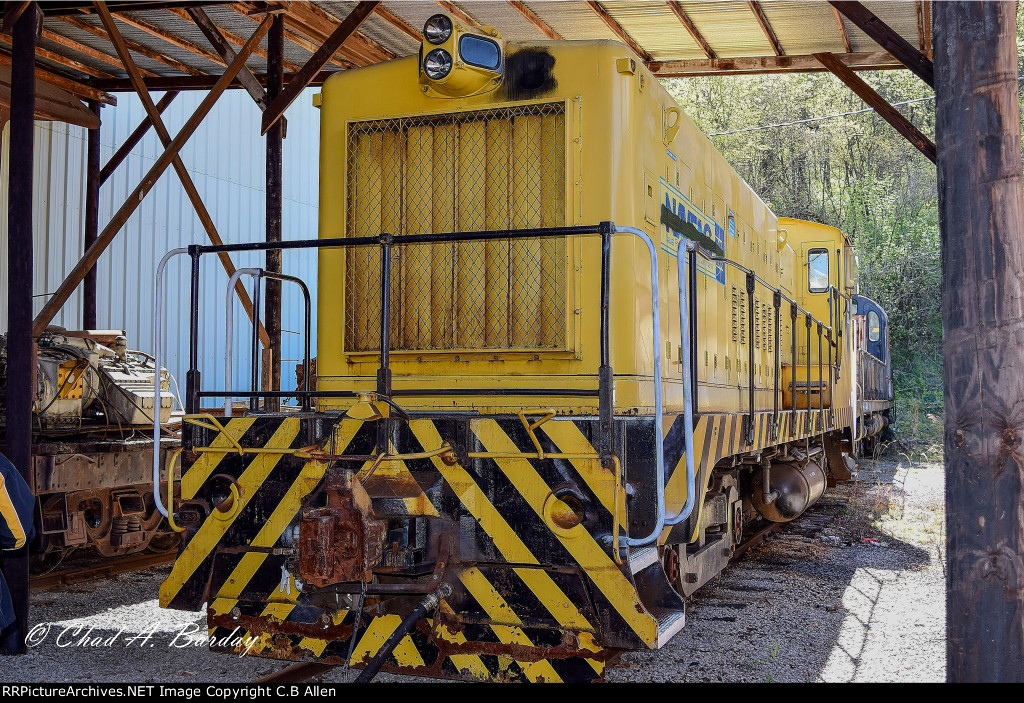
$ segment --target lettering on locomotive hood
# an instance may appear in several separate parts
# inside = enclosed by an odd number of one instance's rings
[[[693,204],[682,192],[665,179],[661,177],[661,245],[664,252],[676,257],[680,238],[684,236],[698,243],[704,248],[720,256],[724,255],[725,229]],[[697,267],[701,272],[724,285],[725,281],[724,263],[712,262],[697,256]]]

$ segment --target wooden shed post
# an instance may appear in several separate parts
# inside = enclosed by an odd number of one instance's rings
[[[947,540],[947,676],[950,681],[1024,681],[1024,445],[1024,205],[1016,41],[1016,2],[934,2],[936,126],[939,211],[942,242]]]
[[[39,11],[36,2],[31,2],[17,20],[12,31],[11,123],[9,156],[10,163],[22,166],[10,169],[8,209],[8,264],[9,278],[7,296],[8,315],[5,455],[32,487],[32,406],[34,398],[35,363],[32,334],[33,249],[33,170],[35,87],[35,52]],[[29,590],[28,567],[28,545],[18,550],[5,552],[2,557],[2,571],[13,601],[15,621],[0,634],[0,654],[22,654],[27,651],[24,637],[27,632]]]
[[[283,204],[282,185],[282,156],[284,132],[284,122],[279,120],[266,132],[266,242],[281,241]],[[266,327],[270,342],[270,390],[277,391],[281,389],[282,329],[282,281],[269,278],[266,282]],[[279,14],[274,17],[267,39],[267,98],[271,103],[278,97],[283,88],[284,17]],[[282,252],[278,250],[267,250],[265,264],[268,272],[282,273]],[[267,398],[264,407],[269,411],[277,411],[280,407],[280,398]]]

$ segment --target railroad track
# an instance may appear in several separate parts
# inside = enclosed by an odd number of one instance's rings
[[[30,589],[34,591],[46,590],[74,583],[108,577],[119,574],[172,563],[178,551],[173,550],[154,554],[147,553],[105,560],[100,562],[81,566],[75,566],[38,575],[30,576]]]
[[[307,681],[312,678],[323,674],[335,668],[335,666],[316,662],[301,662],[286,667],[278,671],[257,679],[252,683],[261,684],[288,683],[295,683]]]
[[[805,515],[790,523],[770,523],[751,535],[735,550],[730,563],[735,563],[750,549],[762,543],[766,537],[788,528],[801,534],[816,534],[834,519],[833,509],[845,507],[846,501],[827,501],[822,504],[812,507]],[[252,683],[266,684],[303,682],[326,673],[337,666],[314,662],[299,662],[256,680]]]

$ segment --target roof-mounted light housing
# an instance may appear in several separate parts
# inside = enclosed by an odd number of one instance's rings
[[[432,15],[426,22],[423,31],[424,38],[432,45],[438,45],[443,43],[448,40],[452,33],[453,29],[453,24],[451,20],[447,15],[441,14]]]
[[[493,28],[466,26],[448,15],[439,13],[430,17],[424,25],[419,64],[419,81],[425,93],[438,97],[464,97],[494,89],[501,83],[504,67],[504,43],[499,33]]]

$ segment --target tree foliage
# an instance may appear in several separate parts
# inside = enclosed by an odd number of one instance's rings
[[[861,292],[880,303],[889,313],[895,385],[902,428],[919,432],[941,428],[942,388],[941,266],[935,166],[872,110],[830,73],[775,76],[709,77],[666,80],[666,88],[745,180],[778,215],[806,219],[838,227],[853,239],[859,259]],[[931,89],[909,71],[878,71],[858,74],[890,103],[917,101],[898,107],[923,133],[934,135],[934,102]]]

